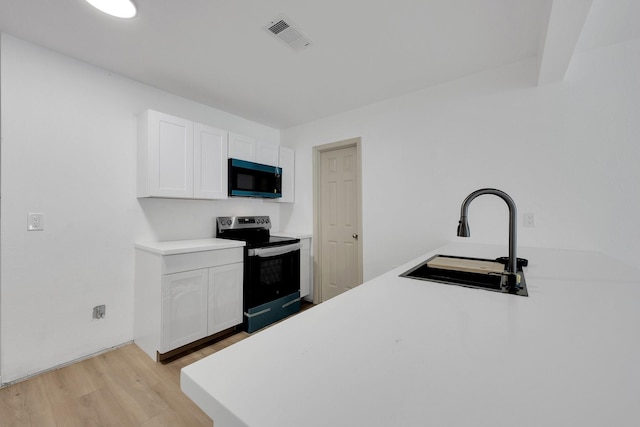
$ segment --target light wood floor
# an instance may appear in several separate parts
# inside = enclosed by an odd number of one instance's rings
[[[45,373],[22,382],[0,389],[0,427],[43,427],[56,426],[73,427],[77,426],[98,427],[107,426],[184,427],[212,426],[212,422],[179,388],[179,376],[181,368],[245,338],[249,335],[241,332],[204,348],[192,352],[169,363],[161,364],[153,361],[134,344],[128,345],[57,370]]]

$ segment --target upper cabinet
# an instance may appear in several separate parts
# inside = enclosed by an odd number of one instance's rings
[[[228,197],[227,181],[228,177],[227,174],[228,166],[227,157],[227,132],[208,126],[196,123],[194,126],[194,198],[199,199],[224,199]]]
[[[164,197],[193,197],[193,122],[154,111],[149,110],[141,115],[139,124],[138,151],[138,185],[137,189],[138,197],[147,197],[151,196]]]
[[[197,199],[228,199],[228,158],[234,158],[282,168],[282,197],[274,201],[292,203],[294,199],[294,151],[286,147],[282,147],[277,144],[230,132],[153,110],[147,110],[139,117],[137,157],[137,197],[155,197]]]
[[[277,144],[230,132],[229,137],[228,157],[258,163],[274,166],[279,166],[279,147]]]
[[[140,116],[138,144],[138,172],[137,197],[195,198],[210,199],[227,198],[227,132],[218,129],[148,109]]]
[[[257,149],[256,162],[273,166],[279,166],[279,146],[275,144],[269,142],[258,140],[257,145]]]
[[[294,188],[295,166],[295,153],[293,149],[283,146],[279,146],[278,166],[282,168],[282,197],[276,200],[283,203],[294,203]]]
[[[230,132],[229,134],[228,147],[228,157],[243,160],[256,162],[257,154],[257,140],[254,138]]]

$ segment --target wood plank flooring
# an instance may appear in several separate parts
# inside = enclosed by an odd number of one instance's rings
[[[204,347],[164,364],[154,362],[133,343],[69,366],[45,373],[22,382],[0,389],[0,427],[109,427],[113,426],[122,427],[134,426],[147,427],[185,427],[212,426],[213,422],[179,389],[179,377],[181,368],[247,337],[246,333],[240,332],[211,345]]]

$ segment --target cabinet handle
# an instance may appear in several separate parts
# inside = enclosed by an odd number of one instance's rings
[[[351,236],[355,239],[358,239],[358,235],[359,234],[355,233]]]

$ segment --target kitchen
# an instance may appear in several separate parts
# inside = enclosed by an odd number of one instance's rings
[[[637,37],[575,54],[564,81],[536,86],[537,59],[529,58],[384,101],[294,126],[272,127],[137,82],[4,33],[0,50],[2,71],[2,254],[0,372],[4,384],[133,340],[134,241],[173,240],[214,236],[214,217],[257,214],[271,216],[275,230],[310,231],[312,213],[312,168],[296,168],[295,204],[282,205],[253,200],[208,201],[135,198],[137,114],[151,108],[295,148],[297,165],[311,165],[312,147],[358,136],[364,141],[362,155],[364,275],[366,281],[454,239],[460,200],[471,191],[484,186],[498,186],[515,198],[520,213],[535,213],[535,227],[520,227],[520,245],[600,251],[633,266],[640,253],[640,233],[633,221],[640,213],[636,189],[640,181],[637,165],[638,153],[639,46]],[[486,199],[474,206],[473,242],[506,243],[505,208],[499,200]],[[26,212],[43,212],[45,231],[26,233]],[[108,307],[105,320],[91,320],[90,309],[102,303]],[[586,20],[584,37],[597,32],[599,22]],[[603,8],[602,2],[593,2],[593,11]]]

